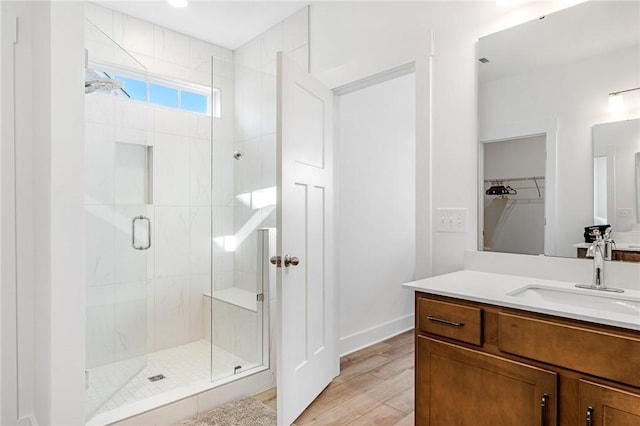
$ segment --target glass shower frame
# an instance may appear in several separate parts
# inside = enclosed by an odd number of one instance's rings
[[[231,58],[213,56],[211,66],[211,99],[222,98],[209,122],[209,151],[190,150],[190,160],[207,158],[211,199],[209,203],[210,227],[197,241],[201,247],[208,239],[209,257],[206,283],[198,293],[189,286],[191,305],[201,307],[203,335],[210,345],[209,377],[185,390],[185,396],[267,369],[269,365],[269,300],[272,296],[269,287],[273,270],[269,265],[270,254],[275,246],[275,103],[264,112],[264,89],[275,94],[275,76],[237,66]],[[145,369],[153,352],[158,324],[154,323],[158,289],[153,285],[158,269],[157,250],[159,229],[164,229],[156,210],[157,204],[154,171],[157,154],[154,138],[157,122],[142,118],[129,129],[117,128],[115,121],[134,120],[140,109],[126,106],[127,100],[109,99],[103,94],[96,94],[99,98],[88,98],[87,117],[102,114],[106,103],[111,122],[98,123],[112,135],[109,151],[99,155],[88,150],[94,161],[86,160],[88,182],[101,170],[94,166],[109,157],[120,162],[118,171],[115,163],[109,165],[113,187],[123,183],[118,180],[135,178],[140,185],[119,185],[130,192],[122,201],[98,206],[109,214],[109,220],[94,214],[89,188],[87,195],[87,217],[97,217],[108,233],[113,233],[114,244],[108,261],[113,265],[111,281],[100,288],[87,281],[87,348],[104,332],[105,324],[96,319],[96,312],[109,312],[111,337],[107,339],[115,345],[129,333],[137,337],[127,345],[135,350],[135,356],[117,360],[115,356],[105,357],[100,364],[87,359],[87,418],[105,410],[105,402],[133,381],[142,381],[136,375]],[[108,67],[110,63],[143,75],[152,75],[126,51],[91,23],[87,21],[88,64]],[[261,123],[257,140],[246,140],[246,115],[238,120],[237,105],[258,109]],[[87,232],[87,249],[102,242],[98,235]],[[87,124],[87,142],[104,133]],[[231,251],[224,248],[224,236],[238,237]],[[215,355],[218,349],[240,358],[240,362],[228,363],[234,358]],[[92,382],[111,383],[107,391],[100,393]],[[225,289],[239,294],[240,301],[221,296]],[[136,280],[117,282],[115,277],[134,273]],[[205,120],[202,116],[196,124],[197,132],[201,133]],[[244,82],[255,83],[243,86],[236,84],[236,79],[247,77]],[[233,156],[236,151],[245,152],[240,161]],[[135,249],[149,244],[149,251]],[[149,231],[150,239],[136,237],[145,235]],[[107,374],[96,374],[101,367]],[[120,333],[116,332],[116,323],[120,323]],[[87,272],[94,269],[92,265],[87,265]],[[110,400],[109,407],[118,406]],[[117,173],[127,172],[118,178]]]

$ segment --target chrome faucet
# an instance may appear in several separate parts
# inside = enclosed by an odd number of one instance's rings
[[[615,246],[615,242],[611,239],[610,235],[612,228],[608,227],[605,232],[603,237],[598,230],[594,230],[595,240],[588,249],[587,252],[586,257],[593,258],[593,279],[591,285],[581,284],[576,284],[576,287],[614,292],[624,292],[624,290],[616,288],[611,288],[606,286],[605,277],[605,269],[606,261],[610,261],[612,258],[612,251]]]

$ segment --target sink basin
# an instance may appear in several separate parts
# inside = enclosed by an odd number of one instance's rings
[[[627,315],[640,315],[640,299],[616,294],[610,294],[596,290],[586,290],[557,288],[539,285],[529,285],[511,292],[507,295],[524,299],[530,301],[545,302],[550,303],[567,305]]]

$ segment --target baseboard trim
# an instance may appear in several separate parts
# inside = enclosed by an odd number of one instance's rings
[[[344,356],[409,330],[414,328],[414,314],[412,314],[383,323],[359,332],[340,338],[340,356]]]

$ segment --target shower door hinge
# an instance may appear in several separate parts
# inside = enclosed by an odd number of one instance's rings
[[[262,293],[260,293],[256,295],[256,297],[257,301],[262,302],[264,301],[264,294]]]

